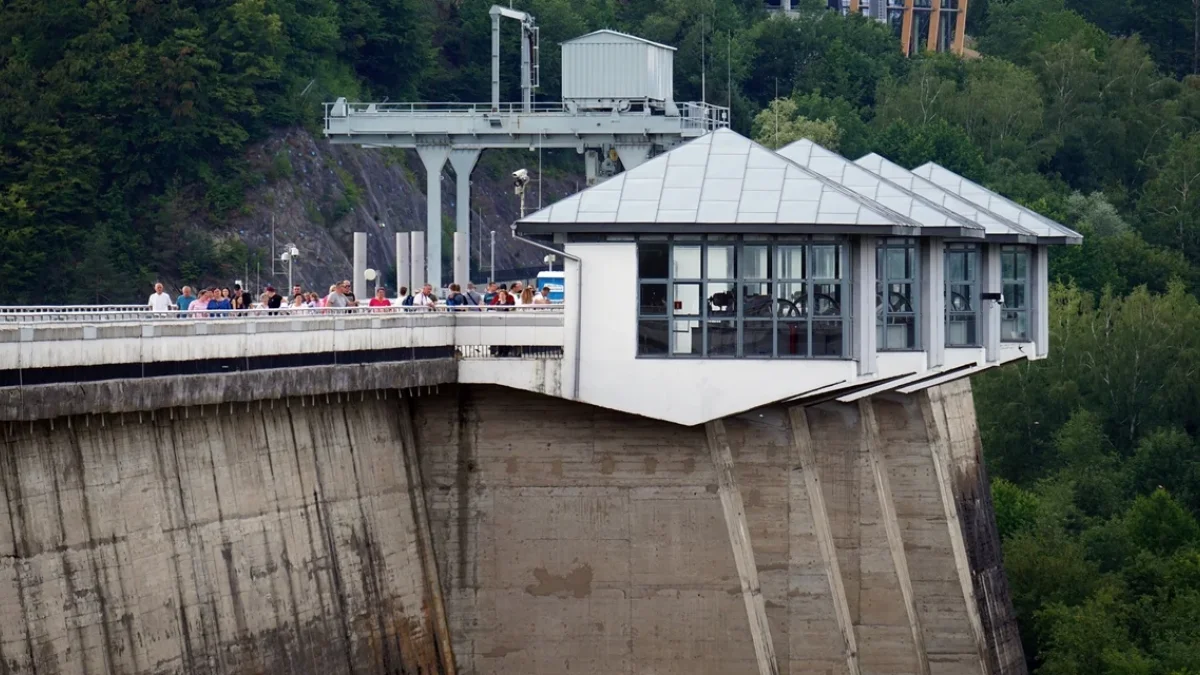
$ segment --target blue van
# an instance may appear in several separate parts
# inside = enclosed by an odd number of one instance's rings
[[[559,304],[564,302],[564,288],[565,276],[564,272],[558,271],[552,272],[548,271],[538,273],[536,284],[536,291],[540,292],[541,289],[547,286],[550,286],[550,296],[549,298],[552,303]]]

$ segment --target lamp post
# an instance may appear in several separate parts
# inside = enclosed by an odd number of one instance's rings
[[[365,281],[375,281],[376,292],[379,288],[379,276],[376,270],[371,268],[367,268],[363,273]]]
[[[293,262],[299,255],[299,249],[293,244],[287,244],[285,251],[280,257],[281,261],[286,262],[288,266],[288,286],[289,292],[293,285]]]
[[[493,229],[490,233],[490,253],[489,276],[489,283],[494,282],[495,280],[495,232]]]

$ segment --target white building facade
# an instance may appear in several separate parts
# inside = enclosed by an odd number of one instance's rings
[[[844,401],[892,389],[908,393],[1014,360],[1043,358],[1048,352],[1048,246],[1080,243],[1080,235],[934,164],[909,172],[875,155],[854,162],[804,140],[775,153],[729,130],[719,130],[518,221],[517,233],[560,247],[567,258],[567,294],[562,391],[567,398],[683,424],[696,424],[778,401],[826,396]]]

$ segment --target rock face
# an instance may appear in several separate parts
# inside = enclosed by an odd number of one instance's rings
[[[351,275],[352,232],[368,232],[368,266],[384,271],[388,287],[394,285],[394,233],[426,230],[425,170],[414,152],[333,145],[303,129],[289,129],[252,148],[247,157],[254,174],[261,176],[264,183],[248,191],[243,209],[227,217],[214,236],[241,240],[253,251],[261,252],[264,268],[240,271],[255,288],[267,284],[286,285],[287,267],[277,259],[288,243],[295,243],[302,253],[293,268],[293,277],[307,289],[326,290],[331,283]],[[485,278],[490,257],[488,232],[496,230],[496,263],[499,270],[539,265],[543,253],[512,242],[509,227],[518,215],[518,204],[509,184],[510,164],[525,162],[534,178],[526,203],[537,205],[536,160],[518,153],[485,152],[472,176],[473,237],[484,236],[472,242],[472,269],[477,279]],[[455,177],[448,163],[443,175],[444,269],[450,269],[450,237],[455,227]],[[542,177],[543,203],[547,205],[575,191],[582,180]],[[272,228],[274,233],[275,270],[271,271]],[[559,164],[571,159],[559,156]]]
[[[969,384],[964,381],[919,394],[801,407],[772,406],[690,428],[500,387],[446,384],[419,397],[389,389],[24,422],[7,426],[0,470],[0,673],[29,673],[503,674],[580,673],[1012,675],[1025,674],[981,465]]]

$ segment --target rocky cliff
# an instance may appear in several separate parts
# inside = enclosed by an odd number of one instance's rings
[[[295,281],[318,291],[351,274],[352,233],[368,232],[368,266],[383,271],[388,288],[394,284],[394,233],[426,229],[425,171],[414,151],[335,146],[306,130],[293,127],[252,148],[247,157],[254,173],[262,176],[262,182],[247,193],[245,204],[215,227],[195,222],[218,240],[240,239],[250,249],[252,263],[235,273],[256,289],[268,283],[287,284],[287,267],[277,259],[289,242],[302,251],[292,270]],[[515,168],[528,168],[532,179],[526,205],[532,210],[538,205],[538,153],[491,151],[484,152],[472,176],[472,278],[486,279],[489,260],[489,231],[496,231],[496,267],[500,270],[539,265],[543,253],[511,240],[510,225],[518,216],[518,203],[509,183],[509,175]],[[582,158],[543,153],[542,203],[548,205],[582,187],[582,178],[550,166],[568,166],[582,173]],[[448,164],[442,176],[444,270],[450,270],[451,238],[455,228],[455,177]],[[232,283],[233,279],[202,279],[203,283]],[[272,251],[277,264],[272,272]],[[178,283],[196,283],[188,278]]]

